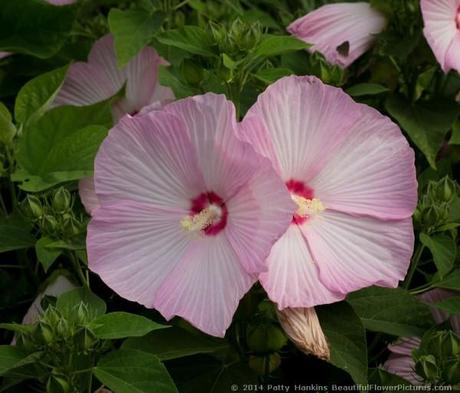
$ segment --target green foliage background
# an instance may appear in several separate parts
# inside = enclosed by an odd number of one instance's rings
[[[460,105],[455,99],[460,90],[460,75],[454,72],[443,74],[423,36],[419,0],[371,0],[372,5],[388,15],[389,27],[378,38],[373,48],[345,71],[327,64],[320,54],[308,54],[305,44],[287,35],[285,28],[291,21],[332,0],[81,0],[75,6],[55,7],[38,0],[2,0],[0,6],[0,50],[16,53],[0,61],[0,320],[0,374],[3,378],[0,392],[94,392],[104,384],[114,392],[229,392],[233,383],[241,389],[249,384],[259,390],[270,385],[343,385],[375,383],[382,385],[410,384],[378,368],[388,357],[387,344],[402,336],[424,337],[418,360],[428,384],[459,384],[460,343],[447,324],[436,328],[429,309],[415,296],[435,287],[460,291],[460,262],[457,250],[460,207],[458,180],[460,156]],[[64,79],[68,65],[74,60],[85,60],[93,41],[110,31],[114,36],[118,62],[121,68],[145,45],[153,45],[170,64],[160,71],[160,83],[171,87],[179,98],[211,91],[224,94],[235,103],[240,118],[268,85],[284,75],[316,75],[326,83],[344,88],[357,101],[371,105],[397,122],[415,150],[420,202],[414,217],[417,241],[411,267],[404,283],[398,289],[368,288],[351,294],[345,302],[316,308],[332,351],[329,363],[301,353],[289,342],[278,324],[274,308],[258,285],[243,299],[225,340],[208,338],[180,319],[175,319],[167,326],[158,313],[119,298],[87,269],[85,247],[87,216],[77,195],[77,180],[92,174],[94,154],[112,124],[109,101],[83,108],[69,107],[49,108]],[[39,323],[33,326],[19,324],[34,298],[59,274],[64,274],[80,288],[55,299],[45,298],[47,308]],[[460,316],[460,295],[435,306]],[[439,353],[433,353],[433,340],[447,346]],[[9,346],[14,333],[19,345]]]

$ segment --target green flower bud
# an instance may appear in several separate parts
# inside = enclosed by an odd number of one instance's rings
[[[56,231],[58,227],[58,223],[55,217],[54,217],[50,215],[45,215],[42,219],[41,226],[44,233],[50,234],[54,234]]]
[[[436,359],[433,355],[424,355],[420,356],[416,363],[415,369],[418,374],[424,378],[425,380],[434,382],[439,380],[439,371]]]
[[[249,326],[247,333],[247,344],[251,350],[257,353],[263,353],[274,352],[278,351],[287,344],[287,338],[283,330],[276,325],[271,323],[265,323],[261,324]]]
[[[460,358],[458,357],[454,360],[448,363],[446,368],[447,374],[447,381],[445,382],[452,384],[458,383],[459,380],[460,382]]]
[[[72,199],[70,192],[65,188],[64,187],[60,187],[54,194],[52,202],[52,207],[55,212],[59,213],[63,213],[70,209],[71,205]]]
[[[54,334],[52,326],[47,323],[43,321],[39,323],[39,333],[40,337],[44,343],[49,344],[51,344],[54,340],[55,335]]]
[[[38,219],[42,217],[44,213],[41,201],[40,200],[37,196],[29,194],[24,201],[24,213],[30,217],[36,218]]]
[[[192,85],[197,85],[202,81],[203,77],[203,69],[194,62],[190,60],[186,59],[185,59],[181,66],[181,70],[182,74],[186,80],[186,81]]]
[[[71,389],[69,382],[67,380],[64,375],[54,374],[49,377],[49,378],[46,385],[47,393],[67,393],[71,391],[70,389]]]
[[[281,362],[281,356],[277,353],[273,353],[275,354],[271,354],[264,356],[250,356],[249,360],[249,364],[250,368],[254,370],[257,374],[261,375],[265,375],[270,373],[274,371],[279,367]]]
[[[86,328],[82,328],[77,331],[77,332],[74,337],[75,346],[81,350],[81,351],[86,353],[93,349],[98,340],[97,338],[91,330]]]

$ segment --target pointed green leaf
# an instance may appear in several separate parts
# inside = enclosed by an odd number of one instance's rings
[[[330,362],[334,365],[348,372],[356,383],[361,384],[367,384],[367,347],[365,330],[359,318],[354,312],[352,307],[345,302],[341,302],[325,306],[316,307],[321,326],[330,346],[331,356]]]
[[[101,359],[95,368],[93,368],[93,374],[114,393],[176,393],[177,390],[169,374],[163,364],[154,355],[140,351],[134,350],[122,349],[110,353]]]
[[[128,337],[141,337],[154,330],[168,328],[168,326],[159,324],[151,320],[139,315],[122,312],[113,312],[101,316],[92,321],[89,327],[98,338],[105,339],[116,339]]]
[[[400,336],[422,335],[426,328],[430,328],[432,319],[430,310],[427,306],[419,301],[406,290],[399,288],[391,288],[371,287],[349,294],[348,300],[362,321],[364,326],[370,330]]]

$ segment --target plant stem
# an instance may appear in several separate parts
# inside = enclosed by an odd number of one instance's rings
[[[80,261],[73,251],[70,251],[69,253],[70,259],[76,271],[78,276],[82,283],[83,284],[89,287],[89,281],[87,281],[87,277],[85,276],[81,267]]]
[[[425,246],[423,244],[419,243],[417,247],[411,262],[410,268],[406,277],[406,279],[403,285],[403,288],[408,289],[410,285],[413,278],[413,276],[416,270],[422,254]]]

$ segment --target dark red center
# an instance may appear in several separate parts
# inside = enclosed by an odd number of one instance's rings
[[[291,194],[301,196],[307,199],[313,199],[314,195],[314,190],[308,186],[303,182],[296,180],[292,179],[288,181],[287,180],[286,185]],[[297,215],[299,214],[294,214],[292,220],[292,224],[297,224],[299,225],[304,223],[308,218],[308,217]]]
[[[457,9],[456,19],[456,23],[457,29],[459,29],[460,31],[460,5]]]
[[[220,207],[222,211],[221,217],[205,228],[203,230],[205,234],[210,236],[214,236],[224,229],[227,223],[228,211],[224,201],[215,193],[211,191],[211,192],[202,193],[197,197],[192,200],[190,211],[192,215],[198,214],[204,209],[212,205]]]

